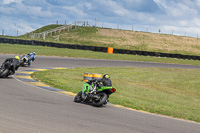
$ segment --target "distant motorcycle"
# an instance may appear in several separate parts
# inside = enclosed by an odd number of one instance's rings
[[[92,81],[85,82],[83,86],[82,91],[81,91],[75,96],[74,101],[75,102],[82,102],[91,103],[93,106],[98,107],[102,106],[107,104],[109,96],[116,91],[116,88],[115,87],[111,87],[105,86],[99,87],[102,86],[98,84],[101,84],[96,80],[90,80]]]
[[[0,69],[0,78],[6,78],[10,75],[11,75],[15,74],[10,70],[13,70],[13,66],[14,67],[12,63],[4,62],[6,63],[3,63]]]
[[[28,55],[23,55],[21,59],[21,66],[30,66],[31,62],[31,61]]]
[[[23,55],[21,59],[21,66],[30,66],[32,61],[34,61],[36,57],[36,52],[32,52],[34,53],[30,53],[26,55]]]

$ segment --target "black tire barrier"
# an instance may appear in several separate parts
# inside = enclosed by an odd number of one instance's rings
[[[102,47],[95,47],[95,51],[101,52],[102,51]]]
[[[191,56],[192,61],[193,60],[196,60],[197,58],[197,56]]]
[[[107,52],[107,49],[109,48],[105,47],[102,47],[102,52]]]
[[[148,56],[149,54],[149,52],[145,51],[143,53],[144,56]]]
[[[136,55],[137,54],[136,51],[131,51],[131,53],[129,54]]]
[[[3,38],[0,38],[0,43],[3,43]]]
[[[160,53],[160,55],[159,53],[160,57],[166,57],[166,53]]]
[[[114,49],[113,52],[114,53],[118,54],[116,53],[118,53],[118,49]]]
[[[49,47],[64,48],[72,49],[87,50],[101,52],[107,52],[107,47],[89,46],[85,45],[73,44],[65,44],[61,43],[47,42],[32,40],[28,40],[14,39],[4,38],[0,38],[0,43],[18,44],[28,45],[39,46],[45,46]],[[125,49],[113,49],[113,53],[118,54],[129,54],[134,55],[149,56],[158,57],[175,58],[179,59],[196,60],[200,60],[200,56],[190,55],[175,54],[167,53],[154,52],[146,51],[129,50]]]
[[[136,51],[137,55],[143,55],[143,51]]]
[[[191,56],[189,54],[186,59],[191,60]]]
[[[91,46],[90,49],[91,51],[95,51],[95,47],[93,46]]]
[[[197,56],[197,60],[200,60],[200,56]]]
[[[182,59],[186,59],[187,57],[187,55],[182,55]]]
[[[114,48],[113,53],[120,54],[125,54],[125,49],[115,49]]]
[[[86,45],[82,46],[84,50],[96,51],[96,48],[93,46],[84,46]],[[102,52],[100,47],[99,52]]]
[[[181,54],[177,54],[177,59],[181,59],[182,58]]]
[[[82,45],[77,45],[77,49],[82,50],[83,50],[83,49]]]
[[[131,50],[125,50],[125,54],[130,54],[131,52]]]
[[[148,52],[148,55],[151,56],[156,56],[156,53],[154,52]]]

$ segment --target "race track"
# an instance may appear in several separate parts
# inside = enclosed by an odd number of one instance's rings
[[[86,104],[74,103],[72,97],[50,91],[26,84],[17,80],[12,76],[7,79],[0,79],[0,133],[74,133],[78,132],[83,133],[145,133],[200,133],[200,124],[198,123],[192,122],[146,113],[116,107],[109,105],[102,108],[97,108]],[[100,66],[105,67],[114,66],[127,67],[125,66],[134,67],[160,67],[192,69],[200,69],[200,66],[180,65],[172,64],[152,63],[140,62],[122,61],[102,60],[71,58],[37,56],[36,61],[32,63],[31,68],[63,67],[93,67]],[[13,55],[0,55],[0,65],[7,57],[13,57]],[[19,70],[27,69],[27,67],[21,67]]]

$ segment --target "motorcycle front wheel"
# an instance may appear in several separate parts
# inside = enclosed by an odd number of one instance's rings
[[[103,92],[96,95],[100,98],[96,99],[94,99],[92,103],[93,106],[98,107],[103,106],[106,102],[107,98],[108,100],[108,95],[105,93]]]
[[[5,68],[4,70],[0,70],[1,71],[0,74],[0,78],[6,78],[7,77],[9,73],[9,69]]]
[[[82,101],[82,97],[81,94],[82,96],[82,91],[78,93],[74,98],[74,102],[81,102]]]
[[[24,63],[21,64],[22,67],[28,67],[29,65],[29,64],[24,62]]]

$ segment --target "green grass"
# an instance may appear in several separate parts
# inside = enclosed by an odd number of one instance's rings
[[[54,87],[59,88],[63,90],[70,91],[75,93],[80,92],[83,84],[83,76],[84,72],[106,74],[104,73],[109,73],[113,84],[117,89],[116,93],[110,96],[110,103],[118,104],[135,109],[147,111],[153,113],[165,115],[184,119],[193,121],[200,122],[200,103],[200,70],[179,69],[159,68],[142,68],[120,67],[112,67],[108,68],[100,67],[95,68],[78,68],[63,70],[51,70],[40,72],[32,73],[32,77]]]
[[[31,52],[36,51],[37,55],[57,56],[66,57],[74,57],[85,58],[104,59],[122,60],[137,61],[153,62],[166,63],[187,64],[196,65],[200,65],[200,61],[196,60],[197,61],[191,60],[176,59],[168,58],[151,57],[145,56],[132,55],[120,54],[111,54],[100,52],[96,52],[84,50],[74,50],[70,49],[56,48],[40,46],[19,45],[17,44],[0,44],[0,53],[3,54],[17,54],[22,55]]]
[[[24,39],[31,40],[35,40],[51,42],[70,44],[75,44],[95,46],[109,47],[113,47],[118,49],[141,50],[155,52],[171,53],[178,54],[195,55],[199,56],[200,54],[199,38],[195,38],[183,36],[179,36],[163,34],[151,33],[134,31],[120,30],[116,30],[107,28],[93,27],[85,27],[77,26],[73,26],[73,29],[69,30],[62,31],[60,34],[58,33],[54,33],[51,35],[46,36],[46,38],[44,41],[42,37],[40,38],[30,38],[29,34],[32,34],[32,32],[28,34],[17,37],[13,37],[5,36],[7,38]],[[39,33],[64,25],[55,25],[51,24],[53,25],[48,25],[33,31],[33,33]],[[59,35],[59,40],[59,41],[55,40]]]
[[[156,52],[172,53],[177,54],[179,54],[200,55],[199,39],[190,37],[162,34],[152,33],[132,31],[122,30],[117,30],[105,28],[95,27],[84,27],[76,26],[76,30],[74,25],[73,28],[74,29],[62,31],[59,35],[59,33],[53,33],[53,36],[46,36],[46,41],[62,43],[86,45],[96,46],[111,47],[109,46],[116,48],[121,49],[140,50]],[[37,33],[49,30],[64,25],[48,25],[33,31],[33,33]],[[16,38],[25,39],[31,40],[33,39],[28,36],[30,35],[23,35],[19,37]],[[36,38],[33,40],[37,40],[44,41],[43,38]],[[54,40],[59,36],[59,41]]]
[[[64,25],[60,25],[50,24],[52,25],[48,25],[40,28],[32,32],[35,33],[39,33],[53,29],[57,28],[58,27],[62,26]]]

